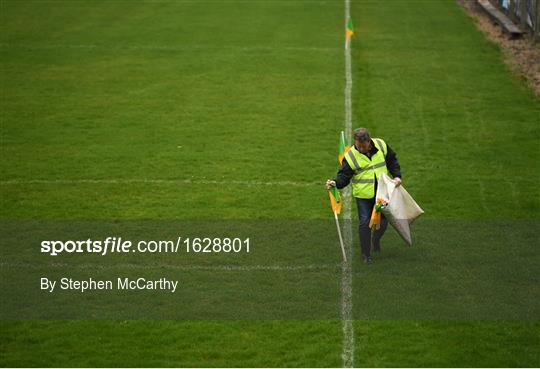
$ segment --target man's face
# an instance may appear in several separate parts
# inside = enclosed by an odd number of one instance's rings
[[[368,153],[370,149],[371,143],[370,145],[370,140],[364,141],[355,140],[355,145],[360,152],[364,154]]]

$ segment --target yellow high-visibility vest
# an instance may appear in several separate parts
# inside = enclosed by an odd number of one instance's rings
[[[367,156],[359,152],[354,145],[352,146],[345,156],[345,159],[349,165],[355,172],[351,181],[354,197],[368,199],[375,197],[375,181],[381,173],[389,174],[386,165],[385,159],[387,152],[387,145],[382,139],[374,138],[372,140],[379,151],[369,159]]]

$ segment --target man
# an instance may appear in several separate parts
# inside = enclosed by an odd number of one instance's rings
[[[328,179],[325,188],[329,189],[334,186],[340,189],[346,187],[352,181],[352,192],[357,204],[359,219],[359,232],[363,261],[367,264],[372,263],[371,252],[372,245],[375,254],[380,254],[380,241],[387,227],[388,221],[382,216],[379,230],[374,231],[372,244],[371,230],[369,224],[375,201],[377,186],[377,178],[382,172],[392,176],[397,187],[401,184],[401,173],[396,154],[382,139],[377,138],[371,139],[369,132],[366,128],[359,128],[354,131],[354,146],[346,153],[340,169],[335,180]]]

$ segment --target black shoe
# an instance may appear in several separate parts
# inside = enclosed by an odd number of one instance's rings
[[[366,264],[370,264],[372,263],[372,259],[371,256],[363,256],[363,262]]]

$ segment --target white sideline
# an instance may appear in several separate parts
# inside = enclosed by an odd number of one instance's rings
[[[343,367],[349,368],[354,366],[354,332],[352,310],[352,263],[353,259],[352,252],[352,243],[351,200],[350,186],[347,186],[343,192],[344,203],[343,210],[344,227],[343,231],[344,243],[349,262],[342,264],[342,279],[341,283],[342,295],[342,328],[343,334],[342,359]],[[350,42],[345,41],[345,78],[346,82],[345,87],[345,138],[350,139],[352,132],[352,103],[351,99],[352,83],[351,61]],[[345,32],[350,15],[350,0],[345,0],[344,6],[345,8]]]
[[[5,43],[0,43],[0,47],[5,48],[13,48],[33,50],[68,49],[111,50],[131,50],[182,51],[195,51],[218,50],[245,51],[298,51],[303,52],[307,51],[324,52],[337,52],[340,48],[335,48],[308,46],[234,46],[190,45],[110,45],[88,44],[27,44]]]
[[[138,184],[136,183],[147,184],[195,184],[208,185],[206,184],[225,185],[261,186],[286,186],[299,187],[322,186],[322,182],[305,182],[283,181],[278,181],[272,182],[252,180],[217,180],[195,179],[54,179],[50,180],[44,179],[13,179],[9,180],[0,180],[0,185],[14,185],[37,184],[70,184],[74,185],[79,184]]]

